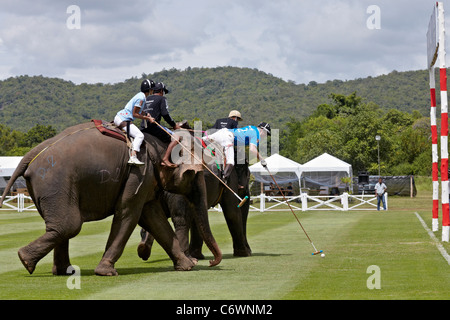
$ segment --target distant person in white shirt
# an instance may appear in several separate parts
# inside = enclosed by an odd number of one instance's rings
[[[375,195],[377,198],[377,209],[379,212],[380,208],[380,200],[383,204],[383,209],[386,210],[386,204],[384,195],[386,190],[387,190],[387,186],[382,182],[382,178],[380,178],[379,177],[378,182],[375,186]]]

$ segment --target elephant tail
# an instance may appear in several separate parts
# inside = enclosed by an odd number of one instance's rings
[[[3,202],[16,180],[21,176],[23,176],[30,163],[35,159],[40,152],[42,150],[35,148],[28,153],[24,156],[15,170],[8,183],[6,187],[0,200],[0,208],[2,207],[3,203]]]

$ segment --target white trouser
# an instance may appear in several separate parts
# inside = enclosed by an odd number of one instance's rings
[[[213,134],[203,138],[203,139],[207,139],[208,138],[218,143],[222,146],[224,147],[224,151],[226,159],[226,163],[229,164],[234,165],[234,134],[229,130],[225,128],[220,130],[219,130],[214,133]]]
[[[144,134],[132,123],[130,123],[130,133],[129,131],[130,136],[134,138],[132,145],[132,149],[137,152],[141,151],[140,150],[140,147],[144,139]],[[117,114],[114,119],[115,126],[119,126],[123,121]],[[127,131],[127,126],[123,127],[124,130]]]

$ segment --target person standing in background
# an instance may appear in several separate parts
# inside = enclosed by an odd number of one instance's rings
[[[375,195],[377,198],[377,209],[379,212],[380,208],[380,200],[383,204],[383,209],[386,210],[386,204],[384,195],[386,190],[387,190],[387,186],[383,183],[381,176],[378,180],[378,182],[375,186]]]

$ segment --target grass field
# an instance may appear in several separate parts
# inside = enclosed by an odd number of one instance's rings
[[[17,257],[17,250],[43,234],[45,224],[37,213],[0,212],[0,299],[167,299],[232,300],[236,299],[267,300],[330,299],[450,299],[450,266],[419,220],[418,215],[431,227],[431,193],[425,190],[414,199],[389,197],[389,211],[355,211],[347,212],[327,211],[299,212],[298,215],[317,248],[325,251],[327,257],[311,256],[312,248],[290,211],[271,213],[251,213],[248,222],[248,237],[254,256],[247,258],[233,258],[230,236],[222,213],[210,213],[210,220],[215,237],[224,255],[224,259],[219,266],[210,269],[207,260],[201,261],[191,272],[176,272],[166,254],[158,245],[154,246],[152,257],[146,263],[137,257],[136,248],[139,241],[139,229],[135,230],[121,258],[117,263],[118,277],[99,277],[94,275],[94,270],[101,258],[108,235],[111,219],[84,224],[82,231],[70,244],[71,262],[81,268],[80,289],[69,289],[67,283],[70,277],[51,275],[52,253],[41,261],[32,275],[28,274]],[[368,278],[376,275],[380,289],[368,289]],[[377,266],[380,272],[373,274],[370,270],[369,266]],[[443,249],[450,253],[450,245],[443,242]],[[204,249],[207,259],[213,255]],[[434,234],[440,239],[440,231]]]

